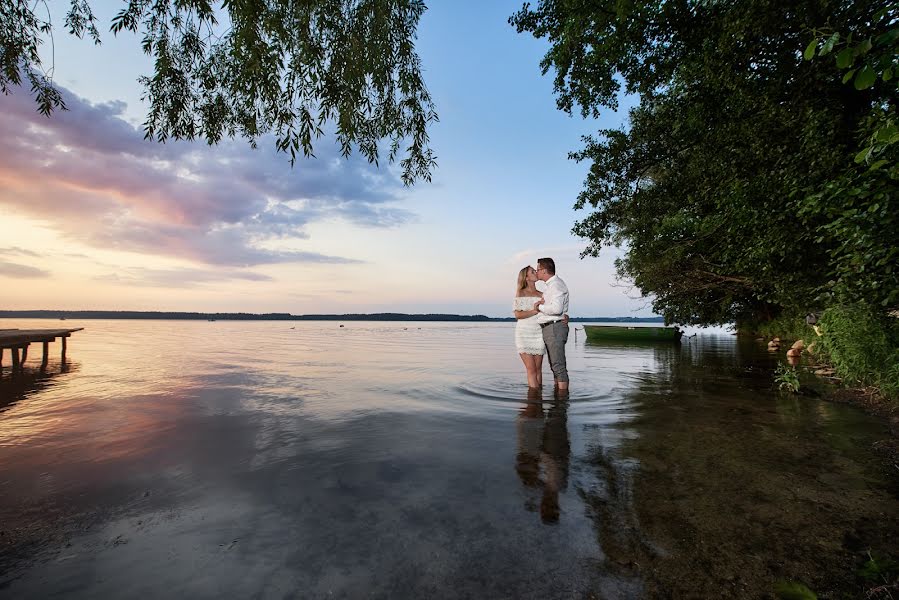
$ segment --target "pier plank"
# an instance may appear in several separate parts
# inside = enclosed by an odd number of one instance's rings
[[[18,329],[0,330],[0,347],[7,348],[17,347],[24,344],[49,341],[53,341],[57,338],[62,338],[69,337],[72,333],[83,330],[83,328],[70,328],[68,329],[42,329],[26,330]]]
[[[60,338],[62,342],[61,360],[64,364],[66,360],[66,340],[75,332],[83,330],[83,328],[68,328],[66,329],[33,329],[29,330],[15,329],[0,329],[0,366],[2,366],[2,354],[4,349],[9,348],[12,356],[12,368],[13,374],[24,369],[24,364],[27,359],[28,346],[32,343],[43,343],[43,354],[40,368],[45,370],[48,362],[48,344]]]

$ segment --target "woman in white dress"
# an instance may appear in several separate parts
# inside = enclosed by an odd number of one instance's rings
[[[532,388],[542,388],[542,366],[545,349],[541,328],[537,321],[538,306],[543,303],[542,293],[536,289],[537,274],[533,267],[527,266],[519,271],[513,308],[516,319],[515,340],[519,355],[526,368],[528,385]]]

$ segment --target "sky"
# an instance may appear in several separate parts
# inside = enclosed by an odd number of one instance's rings
[[[517,271],[543,256],[552,256],[571,293],[571,316],[651,316],[647,300],[615,276],[613,261],[620,251],[612,247],[599,258],[579,258],[587,242],[570,234],[573,224],[588,214],[572,209],[588,168],[567,159],[568,153],[581,147],[581,136],[623,124],[623,115],[611,113],[590,122],[557,110],[550,75],[541,76],[539,64],[548,44],[516,32],[506,19],[521,6],[519,2],[433,1],[420,21],[417,47],[440,120],[429,129],[438,164],[431,181],[403,187],[396,165],[375,167],[356,154],[345,160],[329,137],[317,141],[314,159],[298,159],[295,166],[264,137],[256,150],[239,138],[210,147],[203,142],[156,142],[143,140],[144,113],[138,76],[151,70],[134,34],[111,35],[107,25],[121,1],[95,0],[91,3],[103,26],[100,47],[57,31],[52,49],[53,76],[70,110],[45,118],[24,88],[0,99],[0,309],[121,310],[324,313],[388,312],[510,315]]]

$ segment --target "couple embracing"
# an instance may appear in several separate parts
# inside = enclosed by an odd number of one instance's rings
[[[567,286],[555,273],[555,264],[552,258],[540,258],[537,262],[537,269],[527,265],[519,271],[514,308],[514,314],[517,320],[515,337],[517,350],[526,368],[528,384],[530,388],[541,388],[543,355],[547,355],[554,377],[556,387],[561,391],[567,390],[569,385],[565,349],[569,331],[568,322],[569,292]],[[543,294],[536,287],[536,281],[543,281],[546,285]]]

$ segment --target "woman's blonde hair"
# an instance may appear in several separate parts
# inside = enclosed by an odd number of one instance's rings
[[[529,271],[531,268],[529,265],[522,268],[519,272],[517,280],[517,285],[516,292],[523,290],[527,288],[527,276]]]

